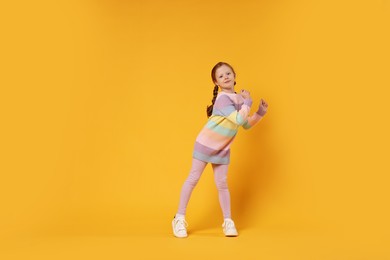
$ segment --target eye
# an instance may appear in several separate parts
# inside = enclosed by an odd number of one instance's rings
[[[232,73],[228,72],[227,75],[230,75]]]
[[[219,78],[222,78],[223,76],[224,75],[220,75]]]

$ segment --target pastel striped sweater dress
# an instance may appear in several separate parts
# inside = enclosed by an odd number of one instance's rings
[[[245,99],[239,94],[223,92],[219,92],[215,101],[212,114],[196,139],[193,153],[193,157],[199,160],[216,164],[229,164],[230,160],[230,147],[238,131],[238,129],[241,125],[244,129],[248,129],[256,124],[262,117],[262,116],[255,112],[252,116],[249,116],[250,108],[252,101]]]

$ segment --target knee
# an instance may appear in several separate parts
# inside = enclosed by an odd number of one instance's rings
[[[195,186],[196,186],[200,178],[195,176],[189,176],[185,182],[189,185],[194,187]]]
[[[220,190],[227,190],[228,188],[227,178],[222,178],[224,179],[220,179],[215,181],[216,183],[217,189]]]

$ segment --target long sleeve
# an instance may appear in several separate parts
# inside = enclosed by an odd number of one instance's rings
[[[213,115],[222,116],[224,117],[233,123],[240,126],[246,123],[249,115],[251,102],[244,100],[244,102],[238,111],[236,108],[236,105],[230,97],[226,95],[221,95],[216,101],[214,105],[213,114]]]
[[[244,129],[249,129],[258,123],[262,118],[263,117],[258,114],[259,113],[254,113],[253,115],[248,117],[247,121],[242,125]]]

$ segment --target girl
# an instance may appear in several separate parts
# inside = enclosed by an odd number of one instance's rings
[[[211,163],[214,173],[215,182],[218,189],[220,205],[224,216],[224,221],[222,225],[225,236],[237,236],[238,234],[231,216],[230,201],[230,195],[227,183],[227,174],[230,157],[230,146],[233,141],[240,125],[247,129],[258,123],[267,112],[268,104],[263,100],[261,100],[257,112],[249,116],[250,108],[252,104],[252,100],[248,91],[242,89],[239,95],[234,90],[236,75],[233,68],[228,63],[220,62],[213,67],[211,74],[212,80],[215,85],[213,93],[212,105],[207,107],[207,115],[209,118],[206,124],[199,134],[196,139],[193,155],[192,167],[188,177],[184,183],[181,192],[178,210],[172,222],[173,232],[175,236],[180,238],[187,237],[187,223],[185,219],[186,208],[190,198],[191,194],[207,164]]]

